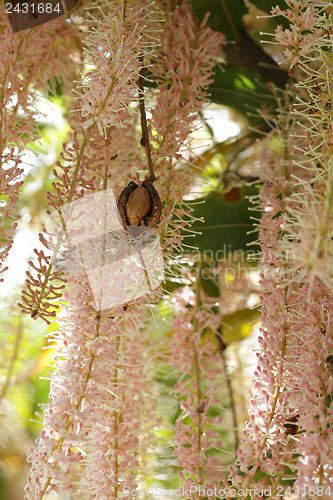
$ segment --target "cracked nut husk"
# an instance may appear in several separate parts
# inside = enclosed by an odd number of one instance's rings
[[[117,207],[123,227],[128,230],[129,227],[143,226],[146,227],[154,227],[160,220],[162,209],[161,201],[159,196],[151,181],[150,180],[146,180],[139,186],[133,181],[128,184],[120,194],[117,200]]]

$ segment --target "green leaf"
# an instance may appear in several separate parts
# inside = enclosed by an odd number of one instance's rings
[[[201,286],[206,294],[211,297],[215,297],[216,298],[220,296],[220,291],[216,283],[211,279],[204,277],[202,277],[200,281]]]
[[[264,101],[268,101],[272,99],[272,95],[266,86],[267,81],[255,73],[250,71],[246,71],[230,65],[227,65],[224,72],[223,68],[217,65],[214,69],[214,82],[210,85],[209,90],[211,100],[216,103],[231,107],[240,113],[246,116],[248,113],[257,114],[257,110],[260,109]],[[248,116],[249,122],[253,126],[263,122],[263,119],[259,116]]]
[[[286,0],[251,0],[251,3],[261,10],[270,14],[274,7],[279,6],[282,10],[289,9],[285,1]],[[277,25],[281,25],[285,28],[288,28],[290,25],[289,21],[285,17],[281,16],[272,17],[269,21],[269,25],[270,29],[268,30],[274,32]]]
[[[211,13],[208,19],[208,25],[217,31],[221,32],[226,36],[227,40],[235,40],[235,30],[237,31],[243,29],[243,23],[242,19],[247,10],[244,0],[233,0],[232,2],[227,0],[192,0],[191,2],[194,14],[195,14],[199,21],[202,21],[207,13],[207,12]]]
[[[213,102],[230,107],[248,117],[251,126],[257,126],[264,122],[257,112],[265,101],[272,101],[272,95],[266,86],[268,80],[260,74],[254,71],[241,69],[228,63],[224,68],[218,65],[214,69],[214,81],[209,88],[210,97]],[[209,12],[208,24],[211,28],[224,34],[227,40],[240,43],[242,33],[245,29],[243,21],[243,17],[248,11],[244,0],[235,0],[231,1],[225,0],[191,0],[193,11],[200,22]],[[278,3],[274,0],[265,1],[259,0],[254,2],[255,6],[268,12]],[[284,24],[285,19],[281,16],[272,19],[267,29],[273,34],[278,24]],[[281,8],[285,8],[286,4],[283,0],[280,4]]]
[[[201,252],[212,252],[215,256],[212,260],[219,260],[219,255],[223,252],[226,258],[229,252],[238,250],[249,251],[248,245],[256,238],[253,234],[246,233],[254,229],[254,222],[251,217],[259,218],[259,211],[250,211],[249,208],[253,209],[253,205],[247,197],[257,195],[258,193],[258,188],[251,186],[243,186],[239,191],[240,198],[233,201],[228,201],[223,193],[213,192],[200,199],[188,203],[193,209],[192,215],[197,218],[204,218],[204,222],[197,221],[192,227],[193,230],[203,234],[195,234],[192,239],[188,238],[188,243],[193,246],[197,246]],[[252,252],[258,249],[251,246]]]
[[[63,84],[62,79],[56,76],[53,78],[48,79],[48,83],[49,87],[48,94],[49,97],[59,97],[63,95],[62,88]]]
[[[277,6],[278,6],[282,9],[287,9],[288,7],[285,1],[286,0],[251,0],[251,3],[261,10],[266,11],[264,12],[270,13],[273,8]]]

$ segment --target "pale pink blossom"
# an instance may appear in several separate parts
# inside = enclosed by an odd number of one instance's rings
[[[327,91],[326,77],[329,73],[326,57],[326,39],[321,29],[324,18],[321,14],[322,3],[289,1],[289,11],[284,13],[297,26],[292,28],[295,37],[279,28],[276,39],[281,42],[280,34],[291,44],[290,55],[297,58],[298,70],[292,91],[300,96],[298,103],[289,107],[287,99],[276,120],[276,131],[284,152],[279,158],[278,152],[269,149],[263,152],[262,159],[264,185],[260,190],[262,215],[259,228],[262,251],[262,334],[259,340],[261,346],[251,402],[250,418],[247,423],[238,455],[238,466],[247,475],[243,481],[234,469],[231,474],[234,483],[254,488],[259,492],[263,481],[272,486],[272,498],[278,498],[277,488],[287,475],[298,489],[318,485],[325,490],[332,482],[332,457],[331,406],[332,376],[328,361],[332,349],[331,340],[332,276],[332,167],[329,154],[332,133],[324,96]],[[259,481],[259,470],[267,473],[266,477]],[[294,121],[286,121],[284,116],[290,116]],[[302,33],[305,25],[310,33]]]
[[[146,5],[146,2],[142,2],[141,6],[127,5],[125,14],[121,4],[114,8],[108,16],[104,16],[102,20],[98,22],[96,30],[90,33],[88,42],[89,46],[87,53],[89,63],[95,68],[86,75],[83,84],[82,95],[79,100],[80,109],[83,118],[82,125],[86,129],[96,122],[100,135],[105,134],[106,128],[129,120],[128,106],[137,98],[137,82],[141,68],[140,57],[147,51],[147,38],[149,31],[149,18],[150,12]]]
[[[150,390],[147,386],[147,360],[143,351],[143,340],[138,332],[143,324],[143,304],[148,298],[144,297],[107,309],[101,309],[101,297],[97,306],[85,271],[78,276],[66,276],[68,283],[66,293],[67,306],[63,313],[64,322],[58,336],[59,348],[54,371],[51,378],[50,402],[44,412],[43,429],[36,447],[30,454],[32,469],[26,489],[26,498],[40,500],[52,491],[59,495],[78,494],[84,497],[115,498],[122,494],[125,487],[136,488],[138,468],[151,442],[151,427],[146,424],[151,421],[153,404],[149,402]],[[134,89],[139,67],[138,58],[146,44],[141,46],[143,25],[130,31],[126,23],[143,21],[145,14],[141,7],[128,5],[126,21],[122,10],[110,11],[90,38],[89,53],[97,65],[95,71],[89,75],[94,83],[95,111],[89,127],[84,126],[86,118],[77,113],[73,133],[54,172],[54,192],[48,196],[50,206],[58,212],[68,204],[89,194],[112,186],[118,195],[135,173],[135,167],[144,168],[138,156],[138,144],[134,141],[136,114],[127,110],[126,106],[136,97]],[[50,300],[59,293],[52,282],[60,277],[59,271],[52,269],[59,246],[59,234],[63,221],[52,232],[45,230],[41,238],[51,255],[38,254],[38,264],[33,265],[37,273],[37,279],[30,275],[23,309],[48,321],[55,313],[50,310]],[[119,84],[116,88],[111,80],[106,94],[98,71],[107,69],[98,63],[101,49],[105,61],[111,63],[107,53],[111,46],[118,53],[113,55],[119,59]],[[127,105],[120,111],[127,128],[120,128],[117,119],[119,100]],[[127,68],[121,73],[121,60],[130,56],[131,60]],[[103,111],[106,105],[107,111],[114,110],[112,123]],[[127,36],[131,34],[132,51],[128,52]],[[113,291],[121,297],[123,289]],[[113,31],[117,22],[120,32]],[[117,46],[120,39],[126,34],[122,43]],[[98,44],[92,43],[96,37]]]
[[[310,1],[298,2],[292,1],[288,3],[288,8],[284,10],[278,6],[272,9],[271,16],[283,16],[290,22],[290,28],[285,29],[280,24],[275,31],[275,41],[289,48],[284,51],[285,58],[291,63],[290,71],[300,62],[302,56],[307,56],[311,51],[313,46],[323,35],[324,29],[320,22],[320,18],[322,14],[322,3],[317,0],[308,0]]]
[[[174,4],[169,1],[160,1],[161,9],[168,12],[163,28],[160,44],[153,53],[151,70],[158,84],[158,91],[152,95],[156,102],[151,110],[152,117],[149,121],[150,132],[153,146],[152,156],[158,178],[156,187],[165,203],[163,216],[159,226],[165,246],[170,253],[182,251],[186,247],[187,241],[181,237],[180,231],[185,221],[187,231],[194,221],[190,210],[182,199],[191,187],[192,176],[189,168],[182,164],[181,148],[190,148],[189,135],[208,95],[207,89],[214,76],[214,67],[218,62],[222,62],[222,47],[225,42],[224,36],[208,27],[206,17],[200,25],[192,12],[190,5],[185,2]],[[191,246],[190,235],[187,243]],[[176,176],[178,182],[173,182]]]
[[[135,472],[138,466],[135,450],[139,453],[145,453],[145,446],[139,444],[141,422],[153,415],[142,412],[143,400],[147,400],[145,408],[151,411],[153,407],[149,402],[149,390],[147,386],[147,361],[143,352],[143,340],[136,331],[140,323],[142,314],[140,302],[93,314],[93,300],[88,283],[81,276],[78,280],[70,281],[71,288],[66,297],[71,305],[57,338],[59,346],[55,369],[51,378],[50,402],[44,410],[44,423],[36,449],[30,450],[29,459],[33,467],[26,488],[26,499],[40,500],[52,491],[61,496],[68,494],[96,495],[100,498],[117,498],[125,486],[136,488]]]
[[[172,353],[172,364],[179,369],[180,378],[175,387],[176,398],[180,400],[182,413],[177,421],[174,439],[175,448],[174,454],[178,459],[178,463],[182,468],[179,474],[181,484],[192,490],[190,498],[197,498],[196,488],[203,487],[208,488],[211,482],[223,480],[223,466],[218,458],[208,455],[213,449],[220,450],[222,446],[216,426],[221,420],[209,417],[209,411],[212,406],[219,406],[218,393],[218,386],[223,378],[221,356],[213,343],[202,341],[205,330],[210,327],[217,335],[221,319],[219,314],[212,315],[212,303],[203,293],[193,292],[188,286],[176,293],[176,312],[172,322],[171,327],[173,333],[171,345]]]
[[[1,277],[2,273],[7,270],[7,267],[3,267],[13,242],[13,237],[19,216],[16,210],[16,206],[19,196],[20,189],[22,186],[23,182],[21,178],[23,171],[19,166],[21,162],[20,158],[14,153],[14,148],[12,148],[8,154],[3,156],[2,165],[7,165],[7,168],[1,167],[0,170],[0,194],[2,198],[0,204],[1,208],[0,217],[0,232],[2,244],[2,248],[0,252],[0,281],[4,281]]]

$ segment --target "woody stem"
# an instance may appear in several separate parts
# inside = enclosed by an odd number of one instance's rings
[[[151,150],[148,131],[146,113],[145,109],[144,94],[144,87],[143,83],[144,79],[144,57],[142,53],[139,58],[141,68],[138,81],[139,103],[140,114],[142,135],[141,140],[141,144],[145,149],[148,163],[149,175],[149,180],[153,183],[156,179],[153,166],[151,154]]]

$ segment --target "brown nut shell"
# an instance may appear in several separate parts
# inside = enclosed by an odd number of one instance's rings
[[[141,225],[148,227],[155,227],[160,220],[162,211],[162,205],[161,200],[157,191],[154,187],[152,181],[146,180],[142,183],[142,187],[145,187],[149,194],[151,199],[151,207],[149,211],[142,221],[141,220]]]
[[[129,196],[133,191],[139,187],[135,182],[131,181],[123,190],[120,194],[117,199],[117,204],[118,212],[122,226],[123,226],[126,230],[129,225],[129,223],[127,220],[125,210],[125,206],[127,202]]]
[[[121,223],[124,228],[131,232],[130,228],[147,227],[154,227],[160,220],[162,210],[162,206],[160,198],[153,184],[150,180],[145,180],[140,187],[133,181],[129,183],[119,195],[117,201],[117,206]]]

